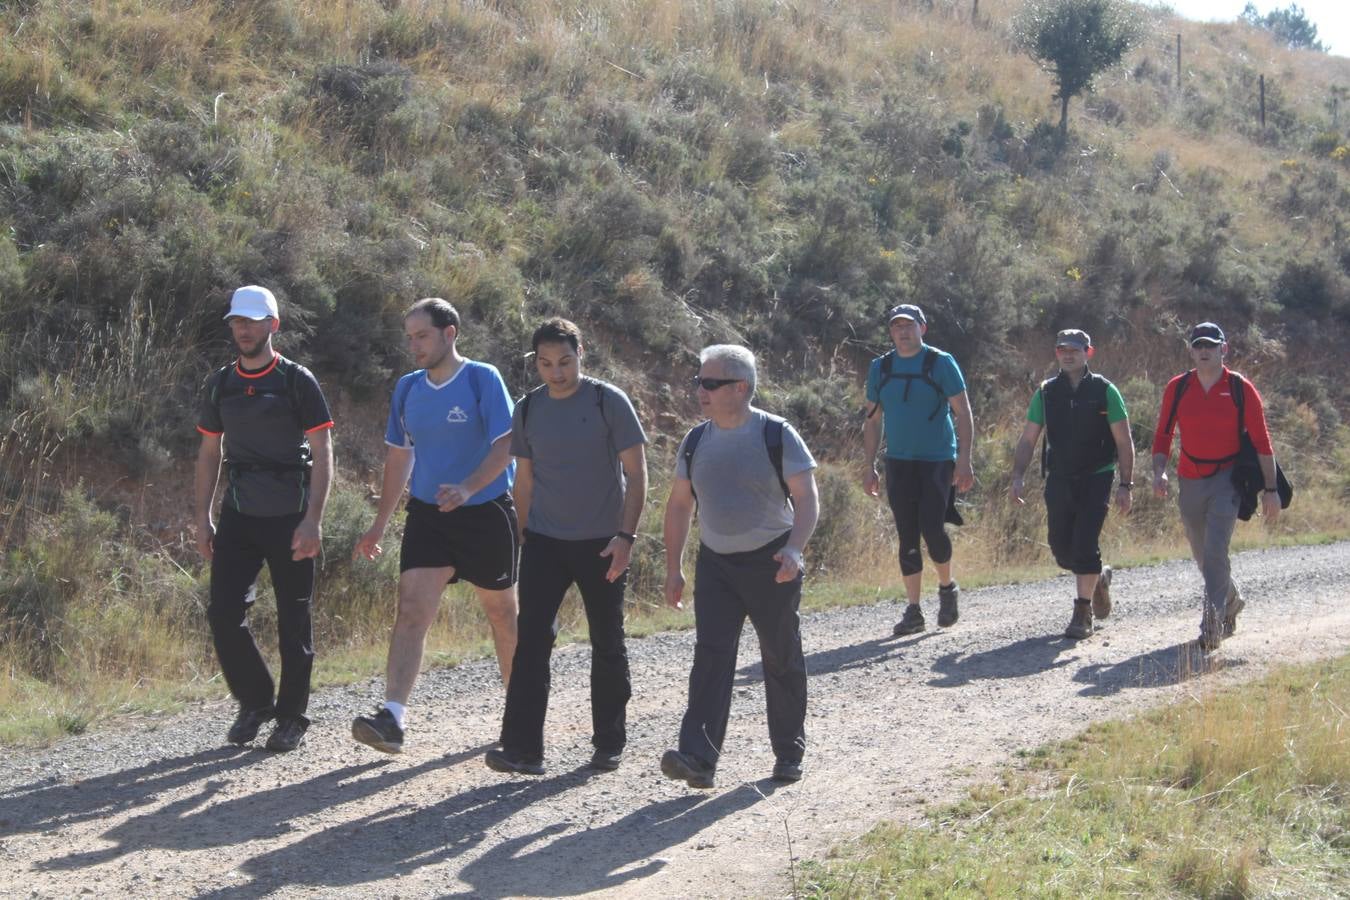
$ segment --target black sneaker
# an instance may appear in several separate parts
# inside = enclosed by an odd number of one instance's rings
[[[403,743],[404,731],[400,728],[391,712],[382,706],[377,709],[375,716],[359,716],[352,721],[351,735],[355,740],[383,752],[393,754],[401,753]]]
[[[1079,598],[1075,600],[1073,615],[1070,624],[1065,628],[1064,636],[1071,639],[1083,639],[1093,636],[1093,604],[1091,600]]]
[[[959,619],[958,601],[960,590],[958,585],[954,582],[948,587],[939,587],[938,593],[939,603],[939,609],[937,621],[939,627],[952,627]]]
[[[1113,571],[1111,567],[1108,565],[1103,567],[1092,597],[1092,612],[1095,618],[1102,619],[1109,617],[1112,610],[1112,603],[1110,589]]]
[[[783,783],[794,783],[800,781],[803,776],[801,761],[779,760],[774,765],[771,777],[773,781]]]
[[[274,718],[275,712],[271,706],[262,708],[250,709],[241,708],[227,733],[227,741],[232,744],[241,745],[249,743],[255,739],[262,725]]]
[[[1226,602],[1226,607],[1222,635],[1224,639],[1230,637],[1236,632],[1236,621],[1239,614],[1245,607],[1245,603],[1241,596],[1236,584],[1230,582],[1230,587]]]
[[[266,749],[275,752],[289,752],[295,750],[303,743],[309,722],[302,717],[286,717],[278,720],[277,724],[266,742]]]
[[[602,771],[615,771],[620,767],[622,760],[622,751],[613,751],[596,749],[592,755],[589,764],[590,768]]]
[[[503,773],[538,775],[543,775],[545,771],[542,758],[529,758],[509,750],[494,748],[487,751],[484,758],[485,764],[492,770]]]
[[[893,627],[893,636],[904,636],[923,632],[926,627],[925,621],[919,604],[908,604],[900,622]]]
[[[689,787],[699,789],[710,789],[714,787],[714,769],[690,754],[684,754],[677,750],[669,750],[661,757],[661,771],[670,780],[685,781]]]

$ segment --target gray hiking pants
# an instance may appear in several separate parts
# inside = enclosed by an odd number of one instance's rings
[[[1232,584],[1229,551],[1238,511],[1238,494],[1226,469],[1211,477],[1198,479],[1178,478],[1180,513],[1193,556],[1203,575],[1205,599],[1201,627],[1202,631],[1215,637],[1220,633]]]

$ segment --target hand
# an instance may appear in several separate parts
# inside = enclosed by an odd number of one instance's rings
[[[383,549],[379,542],[384,529],[373,526],[358,539],[352,554],[353,562],[363,557],[368,560],[374,560],[383,553]]]
[[[781,564],[775,576],[775,582],[780,583],[786,583],[795,579],[805,569],[801,551],[791,546],[785,546],[773,555],[773,559]]]
[[[310,522],[307,518],[299,524],[293,534],[291,545],[293,561],[317,557],[321,551],[321,526],[316,522]]]
[[[1275,524],[1281,513],[1280,499],[1277,492],[1262,492],[1261,499],[1262,513],[1268,526]]]
[[[612,583],[622,576],[629,566],[633,547],[629,541],[619,536],[612,537],[606,547],[600,552],[599,556],[610,558],[611,564],[606,574],[606,580]]]
[[[215,531],[213,523],[207,518],[197,524],[197,547],[200,557],[209,562],[213,560]]]
[[[436,501],[441,512],[449,512],[465,503],[472,496],[473,492],[468,490],[463,484],[440,484],[436,496]]]
[[[1116,493],[1116,502],[1117,508],[1120,514],[1124,515],[1129,513],[1132,507],[1132,490],[1123,486],[1118,486]]]
[[[667,605],[675,609],[683,609],[681,598],[686,583],[681,571],[674,572],[668,572],[664,587],[665,600]]]
[[[868,495],[874,497],[879,497],[880,491],[880,486],[879,475],[874,465],[865,471],[862,480],[864,492]]]
[[[1025,505],[1024,494],[1024,483],[1022,477],[1014,477],[1011,482],[1009,494],[1012,501],[1017,505]]]
[[[1163,498],[1168,497],[1170,488],[1167,474],[1165,471],[1154,475],[1153,482],[1153,491],[1156,497]]]
[[[958,459],[955,470],[954,483],[959,493],[965,493],[973,487],[975,480],[972,462],[968,459],[963,460]]]

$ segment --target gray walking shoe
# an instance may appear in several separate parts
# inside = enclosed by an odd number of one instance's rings
[[[926,624],[919,604],[908,604],[900,621],[893,627],[893,636],[905,636],[922,632],[926,629]]]
[[[956,623],[959,617],[958,602],[960,592],[959,585],[954,582],[946,588],[940,586],[938,591],[939,607],[937,622],[939,627],[950,627]]]
[[[1222,635],[1224,639],[1230,637],[1235,633],[1237,617],[1245,607],[1245,603],[1235,583],[1230,583],[1230,587],[1226,602],[1224,625]]]
[[[1082,639],[1091,637],[1094,631],[1092,601],[1079,597],[1075,601],[1073,615],[1070,624],[1065,628],[1064,636],[1071,639]]]
[[[1092,597],[1092,613],[1095,618],[1102,619],[1109,617],[1112,610],[1112,602],[1110,588],[1113,572],[1110,566],[1106,564],[1102,569]]]

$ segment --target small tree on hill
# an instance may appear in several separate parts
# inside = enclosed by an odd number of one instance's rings
[[[1066,136],[1069,100],[1089,89],[1096,76],[1119,62],[1140,37],[1141,30],[1132,6],[1122,0],[1030,0],[1014,18],[1013,27],[1017,44],[1055,78],[1058,87],[1054,98],[1061,102],[1060,137]]]
[[[1291,3],[1289,7],[1282,10],[1273,10],[1264,16],[1260,15],[1254,3],[1248,2],[1239,18],[1250,25],[1270,31],[1292,48],[1303,48],[1318,51],[1328,51],[1328,47],[1318,40],[1318,27],[1308,19],[1304,12],[1297,4]]]

